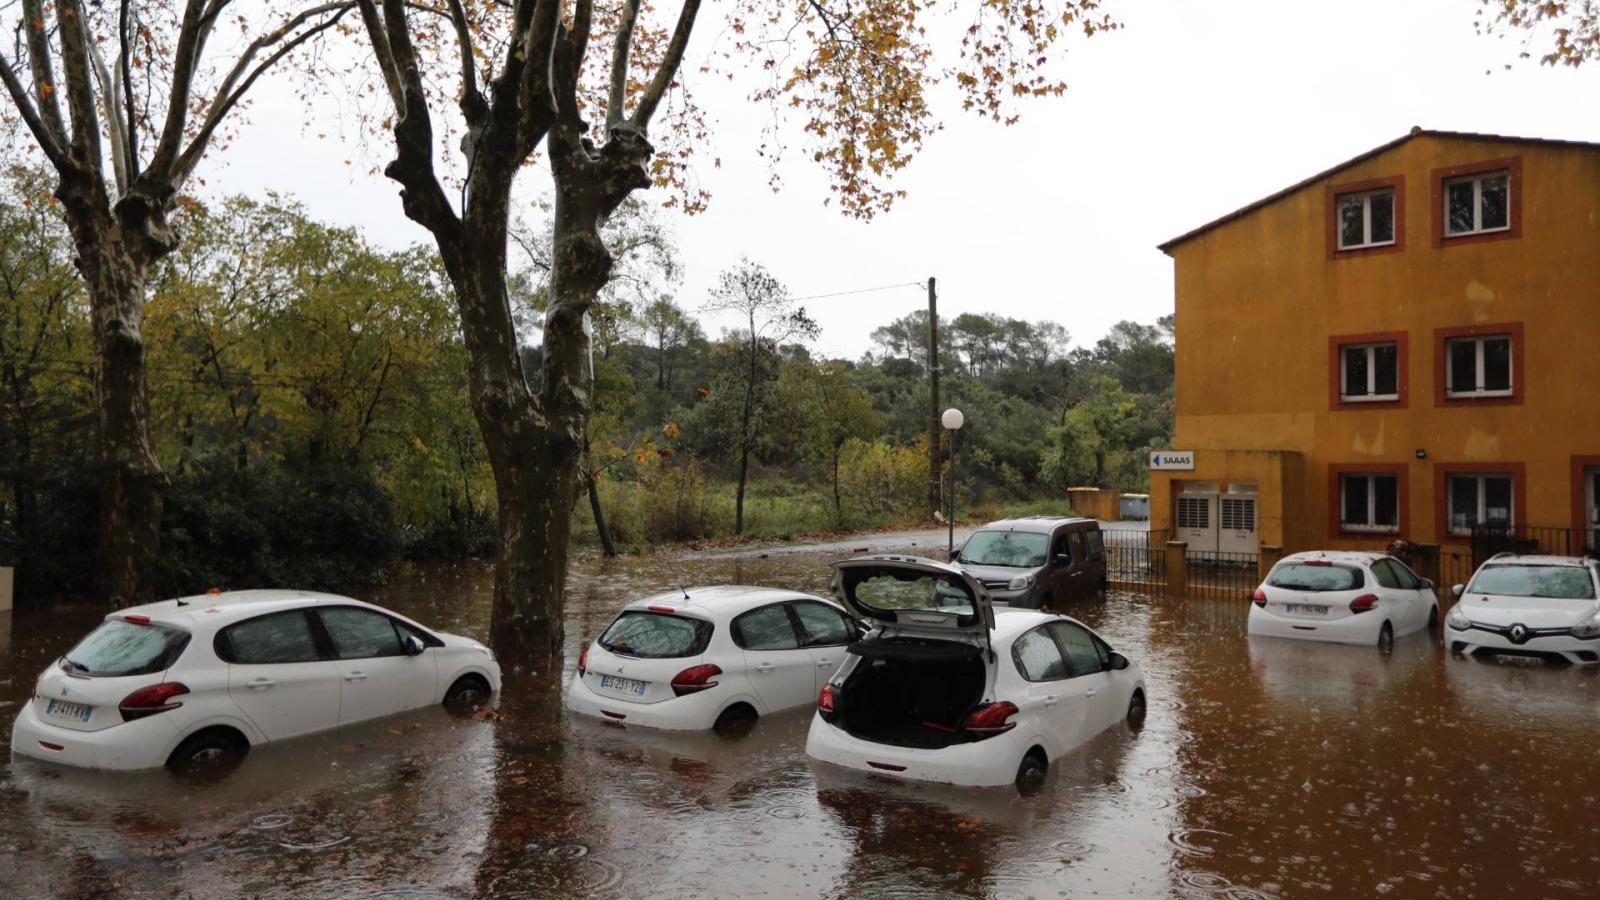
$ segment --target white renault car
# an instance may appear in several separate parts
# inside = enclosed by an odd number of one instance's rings
[[[1460,599],[1446,618],[1446,644],[1452,651],[1466,655],[1480,652],[1562,659],[1573,664],[1600,663],[1600,562],[1590,558],[1499,554],[1483,563],[1466,586],[1457,585],[1452,589]]]
[[[1141,669],[1079,622],[1065,616],[1030,610],[994,608],[989,593],[968,573],[951,564],[920,558],[882,555],[835,563],[834,591],[852,611],[874,624],[866,638],[850,647],[843,665],[820,691],[805,750],[813,759],[865,772],[970,786],[1036,785],[1049,764],[1102,731],[1124,721],[1136,727],[1142,723],[1147,705]]]
[[[844,648],[865,630],[832,601],[787,590],[742,586],[691,587],[629,603],[591,645],[582,651],[566,700],[568,710],[620,724],[675,730],[720,729],[783,710],[809,705],[845,656]]]
[[[1263,583],[1254,593],[1247,626],[1248,634],[1379,647],[1383,652],[1392,649],[1395,638],[1438,626],[1439,612],[1432,582],[1416,575],[1402,561],[1380,553],[1311,551],[1287,555],[1274,566]]]
[[[16,754],[82,767],[119,770],[190,766],[235,759],[254,746],[439,703],[477,703],[500,689],[500,670],[490,650],[474,640],[433,631],[383,608],[341,596],[285,590],[257,590],[187,597],[117,611],[37,677],[32,698],[15,718],[11,746]]]

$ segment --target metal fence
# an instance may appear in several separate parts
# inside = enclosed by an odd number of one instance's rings
[[[1102,532],[1106,555],[1108,580],[1125,585],[1151,587],[1164,587],[1166,583],[1166,551],[1167,531],[1162,531],[1110,529]]]
[[[1191,552],[1187,554],[1187,584],[1189,592],[1211,595],[1246,596],[1252,593],[1259,583],[1258,554],[1234,553],[1210,551]]]

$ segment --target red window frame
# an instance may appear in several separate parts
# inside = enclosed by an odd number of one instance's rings
[[[1409,358],[1407,330],[1329,336],[1329,410],[1390,409],[1403,409],[1408,407]],[[1342,396],[1343,381],[1342,374],[1342,351],[1345,346],[1380,343],[1393,342],[1397,345],[1396,361],[1397,373],[1397,398],[1393,400],[1345,400]],[[1513,362],[1518,358],[1514,351]]]
[[[1330,464],[1328,471],[1329,523],[1329,536],[1389,540],[1404,539],[1410,532],[1409,495],[1409,464],[1405,462],[1387,462],[1383,463],[1370,463]],[[1342,493],[1340,489],[1340,478],[1345,475],[1391,475],[1397,478],[1398,526],[1396,531],[1374,531],[1346,529],[1341,519]]]
[[[1524,337],[1524,325],[1519,322],[1438,328],[1434,330],[1435,382],[1435,406],[1456,406],[1522,405],[1524,399],[1524,361],[1527,352]],[[1509,335],[1512,343],[1512,389],[1510,395],[1485,397],[1455,397],[1448,395],[1446,343],[1454,338],[1500,335]]]
[[[1526,465],[1520,462],[1471,462],[1467,463],[1434,463],[1435,486],[1435,541],[1439,543],[1470,543],[1470,536],[1453,534],[1449,531],[1448,512],[1448,476],[1454,474],[1483,475],[1509,475],[1512,479],[1513,529],[1526,526]]]
[[[1325,214],[1328,258],[1332,260],[1382,254],[1403,251],[1405,242],[1405,180],[1403,174],[1386,177],[1329,186],[1326,190]],[[1394,190],[1394,217],[1395,239],[1392,244],[1370,247],[1340,249],[1338,242],[1338,197],[1345,195],[1377,190],[1388,187]]]
[[[1433,169],[1430,176],[1432,185],[1432,233],[1435,248],[1520,238],[1522,229],[1522,159],[1519,155],[1509,157]],[[1508,228],[1499,231],[1448,236],[1444,229],[1444,182],[1459,177],[1498,170],[1507,170],[1510,196],[1508,203]]]

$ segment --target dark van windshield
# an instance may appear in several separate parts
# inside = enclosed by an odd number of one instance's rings
[[[1003,531],[979,531],[971,536],[958,555],[958,561],[967,565],[997,566],[1015,568],[1032,568],[1044,565],[1047,540],[1047,536],[1043,533]]]
[[[118,677],[151,674],[165,670],[176,660],[189,640],[189,634],[181,630],[157,624],[138,624],[115,618],[108,619],[71,649],[64,657],[64,665],[73,672],[95,676]]]

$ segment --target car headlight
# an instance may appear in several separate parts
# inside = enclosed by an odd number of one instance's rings
[[[1457,605],[1453,607],[1446,618],[1447,625],[1457,630],[1466,630],[1472,626],[1472,622],[1466,613],[1462,605],[1458,603]]]
[[[1588,638],[1600,636],[1600,614],[1597,615],[1575,626],[1570,630],[1570,634],[1575,637],[1584,638]]]
[[[1031,573],[1014,577],[1008,584],[1008,589],[1013,591],[1026,589],[1034,583],[1035,577]]]
[[[491,649],[484,645],[480,644],[475,644],[474,649],[486,655],[490,661],[495,661],[495,655]]]

